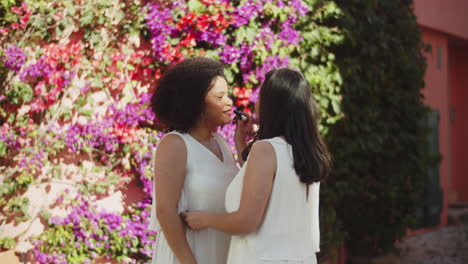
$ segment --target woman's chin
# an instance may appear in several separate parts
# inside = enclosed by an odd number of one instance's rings
[[[220,126],[223,126],[229,124],[231,122],[231,118],[227,118],[229,119],[224,119],[220,122]]]

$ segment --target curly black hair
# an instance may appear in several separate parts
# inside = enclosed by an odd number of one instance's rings
[[[174,130],[185,133],[197,123],[204,109],[205,104],[204,99],[206,95],[211,88],[216,77],[224,77],[224,68],[221,62],[207,58],[197,57],[185,60],[167,69],[159,81],[153,93],[151,100],[151,105],[152,109],[159,121],[167,130],[172,131]]]

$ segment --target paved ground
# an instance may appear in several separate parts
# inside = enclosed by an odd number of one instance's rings
[[[412,237],[404,241],[399,247],[401,250],[401,254],[399,263],[404,264],[468,264],[468,224],[459,224],[450,226],[431,232]]]
[[[468,264],[468,208],[453,208],[449,210],[449,225],[443,228],[411,237],[400,243],[398,247],[401,249],[400,256],[387,256],[379,258],[377,261],[373,261],[374,264]]]

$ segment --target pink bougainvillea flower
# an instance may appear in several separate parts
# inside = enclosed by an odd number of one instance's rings
[[[28,7],[27,3],[25,2],[23,2],[21,6],[21,9],[26,12],[29,10]]]
[[[52,17],[57,21],[58,21],[62,19],[63,17],[63,12],[58,12]]]
[[[34,91],[36,95],[40,95],[46,92],[46,85],[45,81],[41,81],[39,82],[38,82],[34,88]]]
[[[44,47],[45,50],[46,60],[53,68],[57,68],[61,63],[70,63],[70,67],[75,67],[81,63],[82,59],[82,53],[81,55],[82,48],[82,44],[78,42],[70,43],[66,45],[52,43]]]
[[[32,103],[30,104],[32,112],[41,112],[45,110],[47,108],[42,98],[38,98],[32,101]]]
[[[12,23],[11,26],[12,29],[14,30],[18,29],[20,25],[17,23]]]
[[[23,8],[14,6],[12,7],[11,8],[11,12],[19,15],[22,15],[22,9]]]
[[[8,28],[1,27],[0,30],[0,34],[4,36],[6,36],[8,34],[9,30]]]
[[[23,16],[20,20],[20,22],[25,24],[29,21],[30,17],[28,16]]]
[[[27,23],[25,23],[21,22],[20,25],[21,29],[25,29],[27,27]]]

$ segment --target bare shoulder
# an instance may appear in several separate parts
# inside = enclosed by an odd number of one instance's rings
[[[250,160],[254,161],[255,162],[264,162],[272,164],[276,164],[276,154],[274,148],[270,142],[264,141],[258,141],[253,144],[253,145],[249,155],[251,155]]]
[[[187,152],[187,148],[184,139],[180,136],[176,134],[171,134],[164,136],[164,137],[159,143],[157,150],[157,156],[162,154],[171,156],[174,155],[185,155],[186,157]]]

